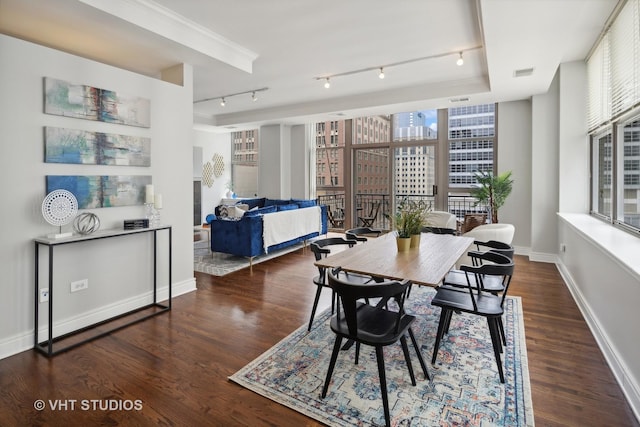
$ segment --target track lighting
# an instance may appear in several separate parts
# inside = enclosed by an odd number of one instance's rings
[[[204,102],[220,99],[220,106],[224,107],[226,104],[226,98],[246,94],[251,94],[251,98],[253,102],[257,101],[258,99],[257,93],[259,92],[266,91],[270,88],[264,86],[263,88],[255,89],[250,90],[236,93],[228,94],[221,96],[213,97],[194,101],[194,104]]]
[[[327,75],[314,77],[315,80],[324,81],[324,87],[328,89],[330,86],[330,78],[348,76],[368,72],[374,70],[378,70],[378,76],[381,80],[385,78],[384,68],[386,68],[399,66],[428,60],[456,55],[458,56],[456,63],[459,67],[464,64],[463,53],[484,48],[480,45],[461,50],[444,52],[397,62],[349,71]]]

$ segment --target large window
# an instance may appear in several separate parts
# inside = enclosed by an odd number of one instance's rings
[[[239,197],[253,197],[257,195],[258,189],[258,161],[259,133],[257,129],[245,131],[232,132],[231,136],[233,149],[232,158],[232,176],[233,190]]]
[[[317,197],[333,211],[345,215],[355,221],[360,212],[369,212],[372,206],[382,205],[382,213],[375,225],[382,228],[386,227],[384,214],[389,213],[400,200],[407,198],[424,201],[439,209],[450,209],[454,198],[461,214],[475,202],[469,196],[469,188],[476,183],[475,172],[494,170],[496,108],[495,103],[457,107],[446,110],[427,110],[376,116],[354,118],[350,120],[315,123],[315,164]],[[436,197],[437,193],[446,195],[437,202]],[[440,133],[437,125],[440,119],[442,128]]]
[[[611,26],[597,45],[588,61],[589,95],[589,112],[588,120],[591,139],[591,162],[592,166],[591,181],[591,212],[611,223],[640,231],[640,108],[636,107],[640,102],[640,0],[628,0]]]

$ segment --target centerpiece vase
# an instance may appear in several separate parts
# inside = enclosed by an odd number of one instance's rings
[[[410,249],[411,239],[410,237],[402,238],[404,237],[396,237],[397,248],[398,252],[405,252],[409,250]]]

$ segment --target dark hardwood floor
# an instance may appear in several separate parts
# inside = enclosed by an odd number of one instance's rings
[[[0,361],[0,426],[110,426],[121,425],[210,426],[318,426],[313,420],[230,382],[228,377],[307,321],[315,290],[310,278],[316,273],[311,252],[301,250],[254,266],[252,275],[247,269],[222,278],[196,273],[198,291],[174,298],[172,311],[143,322],[49,359],[31,350]],[[639,425],[554,265],[530,262],[525,257],[517,257],[515,274],[510,294],[522,296],[535,421],[537,426],[635,426]],[[44,399],[46,407],[43,411],[34,410],[34,401]],[[51,408],[51,403],[65,403],[66,410]],[[125,405],[104,411],[100,405]]]

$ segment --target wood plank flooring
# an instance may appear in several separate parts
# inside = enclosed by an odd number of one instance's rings
[[[152,426],[319,426],[313,420],[230,382],[228,377],[308,320],[315,290],[310,278],[316,273],[311,252],[307,248],[254,266],[252,273],[247,269],[221,278],[196,273],[198,291],[174,298],[172,311],[49,359],[30,350],[0,361],[0,426],[60,426],[93,425]],[[516,257],[516,271],[510,293],[522,296],[535,420],[537,426],[635,426],[639,425],[554,265],[530,262],[525,257]],[[44,399],[46,407],[43,411],[34,410],[34,401]],[[52,410],[51,403],[66,402],[66,410]],[[324,292],[323,305],[328,303],[328,291]]]

